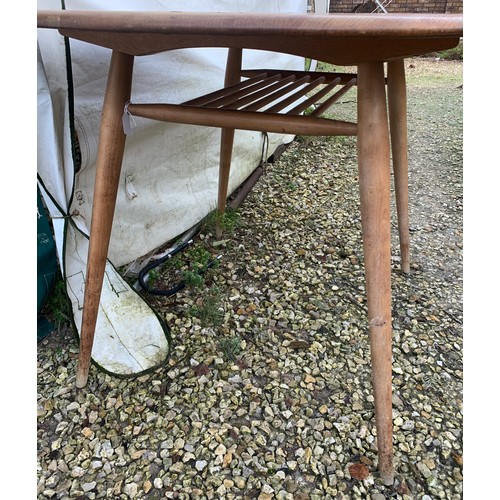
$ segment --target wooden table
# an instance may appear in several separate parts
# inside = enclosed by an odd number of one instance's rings
[[[222,127],[221,163],[219,187],[219,210],[224,207],[234,128],[243,128],[275,132],[338,135],[357,135],[360,198],[369,328],[380,475],[387,485],[393,482],[392,414],[390,202],[390,146],[392,151],[403,272],[409,272],[408,201],[406,117],[406,88],[403,58],[455,47],[462,35],[463,15],[377,14],[302,15],[294,14],[242,13],[121,12],[99,11],[38,11],[38,27],[57,29],[62,35],[112,49],[112,55],[103,107],[98,153],[79,356],[76,385],[81,388],[87,383],[92,347],[125,141],[122,120],[125,105],[132,114],[161,120]],[[197,99],[182,106],[165,104],[151,105],[127,104],[130,100],[134,57],[188,47],[228,47],[229,52],[225,86],[237,85],[244,73],[241,69],[241,49],[258,49],[291,54],[345,66],[357,66],[357,125],[301,115],[289,116],[231,110],[206,109]]]

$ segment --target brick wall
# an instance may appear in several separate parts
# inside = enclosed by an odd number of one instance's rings
[[[386,0],[386,11],[392,12],[439,13],[463,13],[463,0],[393,0],[389,2]],[[372,6],[376,6],[375,2],[364,0],[330,0],[329,9],[329,13],[351,13],[358,7],[358,12],[368,12],[372,11]],[[381,3],[384,4],[382,0]]]

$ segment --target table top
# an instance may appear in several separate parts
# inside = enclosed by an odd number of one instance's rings
[[[194,47],[234,47],[265,50],[302,56],[341,65],[353,65],[363,62],[378,61],[413,56],[455,47],[463,33],[463,16],[459,14],[328,14],[238,13],[220,13],[152,11],[92,11],[64,10],[58,11],[38,10],[38,28],[58,29],[62,35],[133,55],[147,55],[174,49]]]

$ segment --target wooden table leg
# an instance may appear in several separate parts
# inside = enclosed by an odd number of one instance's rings
[[[234,139],[234,129],[223,128],[221,131],[221,139],[219,173],[218,195],[217,208],[217,214],[215,230],[217,239],[222,236],[222,218],[225,212],[232,155],[232,151]],[[224,86],[227,87],[239,83],[241,79],[242,49],[238,48],[229,48],[227,59]]]
[[[217,202],[217,214],[215,230],[217,239],[222,236],[222,219],[224,215],[226,204],[230,171],[235,129],[222,128],[221,133],[220,162],[219,167],[218,201]]]
[[[122,119],[125,105],[130,99],[134,57],[113,50],[103,106],[98,148],[94,194],[87,265],[80,344],[76,381],[76,386],[82,389],[87,383],[97,317],[108,250],[126,136],[123,131]]]
[[[382,62],[373,62],[358,65],[358,136],[357,145],[364,257],[372,370],[372,379],[375,403],[379,472],[385,484],[389,485],[393,483],[392,405],[392,363],[391,284],[390,211],[390,169],[389,138],[385,90],[384,67]]]
[[[389,115],[393,161],[394,178],[401,257],[401,265],[403,272],[410,273],[409,227],[408,204],[408,154],[407,131],[407,102],[404,60],[400,59],[389,62],[387,76]]]

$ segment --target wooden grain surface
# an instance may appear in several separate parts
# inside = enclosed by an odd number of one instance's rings
[[[457,45],[463,29],[463,16],[459,14],[338,14],[323,15],[301,14],[237,13],[132,12],[114,11],[52,11],[40,10],[38,14],[38,27],[58,29],[63,35],[133,55],[146,55],[174,49],[194,47],[228,47],[267,50],[297,55],[343,65],[352,65],[363,62],[406,57],[451,48]]]

